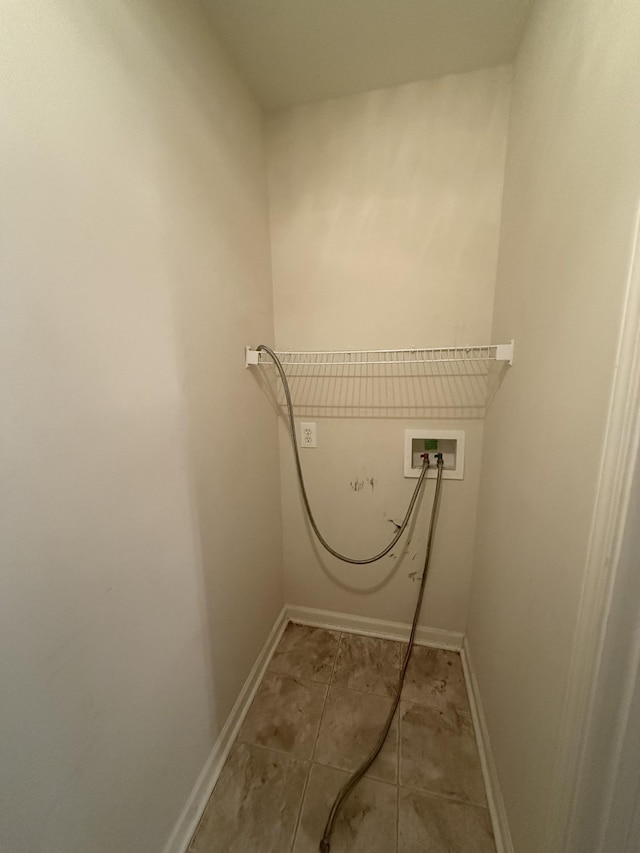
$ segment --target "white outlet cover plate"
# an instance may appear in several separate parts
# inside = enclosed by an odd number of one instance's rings
[[[442,430],[426,428],[428,429],[406,429],[404,444],[404,478],[418,478],[422,468],[413,467],[412,443],[414,439],[442,439],[456,442],[455,467],[450,467],[451,465],[445,453],[445,467],[443,473],[443,479],[463,479],[464,473],[465,441],[465,432],[461,430]],[[427,473],[427,477],[432,479],[437,476],[437,470],[433,453],[431,455],[431,465]]]
[[[317,441],[316,422],[300,422],[300,446],[303,448],[317,448]]]

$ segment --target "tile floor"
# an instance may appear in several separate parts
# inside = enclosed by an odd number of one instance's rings
[[[340,787],[373,746],[389,708],[405,647],[396,642],[298,625],[288,624],[238,735],[189,848],[189,853],[316,853],[329,810]],[[496,853],[459,654],[416,646],[407,674],[401,704],[383,751],[343,807],[332,835],[332,853]]]

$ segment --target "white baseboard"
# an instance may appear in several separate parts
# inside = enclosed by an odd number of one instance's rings
[[[337,612],[288,604],[284,607],[289,620],[301,624],[400,641],[408,640],[411,625],[407,624]],[[463,633],[419,626],[417,630],[415,642],[420,645],[458,651],[462,649]]]
[[[462,642],[461,657],[467,688],[485,783],[487,797],[493,828],[497,853],[514,853],[507,817],[492,750],[486,721],[480,696],[478,684],[473,665],[467,635]]]
[[[272,628],[267,639],[254,664],[199,776],[183,810],[164,848],[162,853],[185,853],[202,815],[222,769],[274,651],[280,640],[289,619],[284,607]]]

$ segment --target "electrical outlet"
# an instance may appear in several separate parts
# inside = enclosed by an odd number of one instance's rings
[[[316,448],[317,444],[316,423],[312,422],[301,422],[300,427],[300,446],[304,448]]]

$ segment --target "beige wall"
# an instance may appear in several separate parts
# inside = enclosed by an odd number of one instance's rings
[[[246,340],[273,337],[266,190],[260,114],[210,36],[208,22],[196,3],[59,0],[54,3],[3,2],[0,53],[2,104],[0,226],[2,436],[0,622],[0,849],[15,853],[159,853],[283,602],[280,547],[276,419],[263,394],[241,363]]]
[[[557,853],[544,839],[548,827],[559,734],[592,517],[635,214],[639,196],[640,104],[640,11],[635,0],[573,0],[563,3],[541,0],[534,9],[516,65],[511,113],[493,337],[516,337],[518,362],[503,384],[486,421],[476,559],[469,627],[469,637],[514,842],[516,853]]]
[[[270,204],[277,347],[281,349],[356,349],[489,343],[497,251],[511,69],[503,67],[314,104],[273,114],[268,123]],[[299,376],[293,384],[298,413],[318,422],[318,449],[302,451],[311,497],[322,529],[335,546],[359,557],[385,545],[395,530],[389,520],[401,518],[416,481],[404,479],[402,465],[404,427],[429,425],[467,430],[467,466],[464,482],[446,482],[423,625],[455,630],[465,630],[479,477],[482,425],[475,378],[419,380],[412,376],[390,382],[370,377],[356,380],[345,377],[323,381]],[[405,622],[410,619],[417,589],[409,574],[421,571],[431,486],[407,554],[399,550],[372,567],[352,567],[315,552],[303,518],[286,435],[281,432],[286,600],[292,603]],[[360,490],[352,484],[373,479]]]

